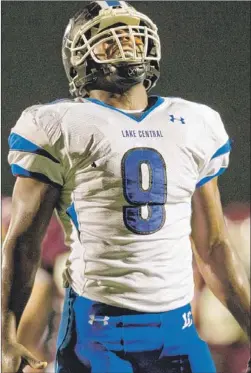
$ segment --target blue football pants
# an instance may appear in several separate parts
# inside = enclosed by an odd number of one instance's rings
[[[56,373],[217,373],[207,344],[199,338],[192,320],[190,304],[171,311],[159,313],[144,313],[111,306],[79,296],[69,287],[66,294],[57,343],[56,368]]]

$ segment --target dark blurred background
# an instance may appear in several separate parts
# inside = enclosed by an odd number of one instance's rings
[[[158,25],[162,43],[162,74],[158,85],[153,92],[165,96],[176,96],[206,104],[219,111],[225,123],[227,131],[234,142],[229,171],[220,178],[222,197],[224,206],[232,201],[250,202],[250,2],[238,1],[209,2],[137,1],[135,4],[139,10],[149,15]],[[68,96],[68,85],[61,62],[61,41],[64,30],[70,16],[82,7],[85,2],[61,1],[35,1],[3,1],[2,7],[2,193],[10,196],[14,181],[7,163],[8,144],[7,139],[11,128],[15,123],[24,108],[39,102],[45,102]]]

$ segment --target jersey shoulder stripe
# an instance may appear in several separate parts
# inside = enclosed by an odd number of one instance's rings
[[[231,151],[232,147],[232,141],[231,139],[227,139],[229,140],[221,147],[215,152],[211,158],[211,160],[222,155],[227,153]]]
[[[32,142],[26,139],[20,135],[14,132],[12,132],[9,137],[8,141],[10,149],[10,151],[18,151],[31,153],[43,156],[50,159],[51,160],[56,163],[60,163],[61,162],[54,157],[48,152]]]
[[[198,188],[202,186],[214,178],[219,176],[223,174],[226,171],[227,167],[221,167],[216,174],[209,176],[206,177],[202,179],[196,184],[196,188]]]
[[[62,185],[59,184],[54,182],[45,175],[41,173],[35,172],[30,171],[22,167],[17,164],[11,164],[11,169],[13,176],[18,176],[32,178],[40,181],[46,184],[49,184],[53,186],[58,189],[60,188],[61,190],[62,186]]]

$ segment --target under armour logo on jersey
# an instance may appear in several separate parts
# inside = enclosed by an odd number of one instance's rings
[[[178,118],[173,115],[169,115],[170,119],[170,121],[174,123],[175,121],[179,121],[183,124],[185,124],[185,119],[182,117]]]
[[[90,320],[87,322],[92,325],[95,323],[93,322],[99,322],[104,324],[102,325],[108,325],[108,323],[109,317],[107,316],[102,317],[98,317],[94,315],[89,315]]]

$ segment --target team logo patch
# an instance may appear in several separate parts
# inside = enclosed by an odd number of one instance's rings
[[[137,68],[129,67],[128,71],[128,75],[129,77],[134,76],[138,75],[137,74]]]
[[[193,324],[192,313],[190,310],[189,312],[185,313],[182,315],[184,323],[182,327],[182,330],[189,327]]]

